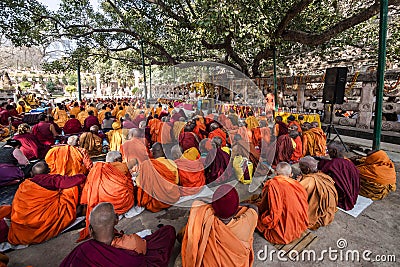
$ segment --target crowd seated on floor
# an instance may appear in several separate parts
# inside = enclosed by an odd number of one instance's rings
[[[301,117],[288,116],[286,124],[279,115],[273,121],[251,111],[240,117],[233,109],[219,114],[205,114],[200,110],[186,112],[181,108],[158,103],[152,108],[145,108],[141,99],[123,100],[64,101],[40,116],[37,124],[17,123],[8,126],[8,119],[3,121],[2,129],[12,129],[8,134],[2,130],[2,138],[9,138],[0,151],[0,187],[18,186],[11,204],[0,206],[0,241],[16,245],[38,244],[57,236],[79,216],[86,216],[85,227],[80,231],[79,242],[84,241],[70,253],[60,266],[109,266],[110,262],[117,261],[122,267],[151,262],[155,266],[167,266],[175,240],[175,229],[171,226],[163,226],[152,234],[145,236],[123,234],[114,230],[119,218],[133,208],[139,208],[154,212],[168,209],[183,197],[194,196],[207,186],[214,191],[211,201],[197,200],[193,202],[187,224],[178,235],[181,246],[182,266],[251,266],[254,260],[253,243],[254,231],[273,244],[289,244],[301,236],[305,231],[327,226],[334,220],[337,209],[352,210],[360,195],[379,201],[396,189],[396,175],[393,163],[383,150],[371,151],[363,158],[347,158],[341,143],[328,143],[319,122],[303,122]],[[262,178],[261,191],[246,202],[240,202],[238,193],[232,182],[237,181],[251,185],[254,178]],[[5,105],[5,113],[11,116],[9,104]],[[24,116],[22,111],[13,117]],[[0,262],[6,257],[0,254]]]

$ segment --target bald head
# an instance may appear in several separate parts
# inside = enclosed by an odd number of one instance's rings
[[[311,124],[311,128],[319,128],[319,123],[315,121],[314,120]]]
[[[284,162],[281,162],[277,164],[276,168],[276,172],[279,176],[280,175],[287,177],[291,177],[292,175],[292,169],[290,165],[288,163]]]
[[[111,151],[107,153],[106,158],[106,162],[122,162],[122,154],[118,151]]]
[[[337,142],[331,142],[328,146],[328,153],[331,158],[343,158],[344,156],[344,148],[342,144]]]
[[[50,173],[50,169],[48,165],[45,161],[41,161],[37,163],[32,167],[31,173],[33,177],[40,174],[46,174]]]
[[[99,127],[96,125],[94,125],[90,127],[90,132],[97,134],[99,130]]]
[[[182,155],[182,151],[180,146],[178,145],[176,145],[172,147],[171,150],[171,155],[173,160],[179,159]]]
[[[262,128],[267,126],[267,124],[266,120],[261,120],[259,123],[260,127]]]
[[[111,239],[112,241],[113,235],[114,227],[118,222],[118,217],[116,216],[114,208],[112,204],[107,202],[103,202],[96,205],[91,212],[89,218],[89,223],[90,223],[89,227],[92,235],[94,239],[103,242],[107,239]]]
[[[314,173],[318,171],[317,167],[318,165],[318,161],[312,157],[310,156],[305,156],[299,160],[299,166],[303,174],[305,174]]]
[[[67,144],[71,146],[77,146],[78,142],[78,137],[79,136],[74,135],[70,136],[67,140]]]
[[[222,145],[222,138],[220,137],[213,137],[212,139],[212,143],[214,143],[216,147],[221,147]]]
[[[305,123],[301,124],[302,131],[306,131],[310,129],[311,129],[311,124],[308,122],[303,122]]]
[[[212,123],[210,126],[210,130],[212,131],[219,128],[219,125],[216,123]]]
[[[162,144],[158,142],[157,142],[153,144],[152,149],[152,153],[154,157],[154,158],[165,157],[165,155],[163,149]]]
[[[143,137],[143,130],[138,128],[132,128],[131,130],[130,128],[128,135],[128,139],[136,138],[140,138]]]

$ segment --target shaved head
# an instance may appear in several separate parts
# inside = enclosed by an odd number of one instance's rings
[[[100,203],[96,206],[94,208],[91,212],[89,217],[90,229],[91,227],[93,237],[96,239],[96,234],[104,234],[105,232],[109,232],[113,233],[113,230],[115,225],[117,221],[117,219],[114,208],[112,204],[107,202],[104,202]]]
[[[171,155],[173,160],[179,159],[182,155],[182,151],[180,146],[178,145],[174,145],[171,149]]]
[[[74,135],[70,136],[67,140],[67,144],[71,146],[76,146],[78,142],[78,136]]]
[[[318,161],[312,157],[310,156],[305,156],[299,160],[299,165],[302,172],[302,173],[306,174],[310,173],[314,173],[318,171]]]
[[[212,138],[212,144],[213,142],[216,146],[217,147],[221,147],[222,145],[222,138],[217,136]]]
[[[41,161],[37,163],[32,167],[31,173],[32,175],[33,176],[41,174],[46,174],[50,173],[50,169],[48,165],[45,161]]]
[[[317,121],[313,121],[311,124],[311,128],[319,128],[319,123]]]
[[[165,157],[165,154],[163,150],[162,144],[158,142],[157,142],[155,143],[154,143],[152,147],[152,151],[154,158],[163,157]]]
[[[288,177],[291,177],[292,173],[292,169],[290,165],[288,163],[284,162],[281,162],[277,164],[276,168],[276,172],[279,176],[280,175]]]
[[[344,148],[342,144],[337,142],[331,142],[328,146],[328,153],[331,158],[343,158],[344,156]]]
[[[138,128],[132,128],[131,130],[130,128],[128,135],[128,139],[136,138],[140,138],[143,137],[143,130]]]

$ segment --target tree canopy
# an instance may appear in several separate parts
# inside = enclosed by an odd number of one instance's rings
[[[288,0],[284,1],[270,0],[102,0],[99,10],[94,10],[88,0],[62,0],[60,7],[57,11],[50,11],[36,0],[3,0],[0,4],[0,33],[17,45],[48,45],[57,40],[74,40],[76,48],[71,56],[76,60],[96,60],[117,59],[132,65],[140,65],[140,42],[144,43],[144,55],[148,63],[156,65],[172,65],[189,61],[208,60],[223,63],[238,69],[248,76],[258,77],[267,67],[275,46],[286,55],[295,53],[299,48],[320,49],[335,45],[367,46],[378,47],[378,26],[375,22],[379,13],[379,0]],[[390,10],[390,38],[388,44],[388,55],[399,58],[400,36],[400,0],[389,0]]]

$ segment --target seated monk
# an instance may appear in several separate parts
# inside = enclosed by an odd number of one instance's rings
[[[326,136],[322,129],[319,127],[319,123],[317,122],[312,122],[310,125],[310,129],[304,132],[303,130],[303,134],[302,138],[303,146],[303,156],[309,155],[312,156],[325,156],[326,152]]]
[[[116,213],[119,215],[123,214],[130,210],[134,204],[134,193],[132,177],[127,167],[126,163],[122,163],[122,156],[120,152],[116,151],[109,151],[106,156],[106,162],[96,162],[90,171],[83,189],[81,199],[81,204],[87,204],[86,221],[86,225],[89,225],[89,215],[91,210],[100,202],[109,202],[114,205]],[[89,235],[88,226],[80,232],[80,240],[86,239]]]
[[[110,150],[113,151],[120,151],[120,148],[122,144],[122,138],[123,140],[121,124],[120,122],[113,122],[112,125],[112,130],[106,133],[109,143]]]
[[[344,158],[344,149],[341,143],[333,142],[328,145],[328,152],[331,159],[329,160],[323,159],[319,162],[318,167],[319,170],[333,178],[338,195],[338,207],[339,207],[345,210],[352,210],[357,200],[360,189],[360,179],[359,172],[355,165],[349,160]]]
[[[129,130],[128,139],[128,141],[124,142],[121,147],[121,152],[124,162],[129,162],[134,159],[136,159],[137,160],[139,164],[148,159],[149,159],[150,152],[148,148],[145,143],[146,141],[144,137],[144,133],[143,129],[135,128],[133,128]]]
[[[85,132],[80,135],[79,140],[79,145],[80,147],[85,149],[89,155],[89,156],[93,156],[100,155],[102,152],[102,138],[98,135],[99,133],[99,127],[96,125],[94,125],[90,127],[90,132]]]
[[[261,149],[268,146],[271,140],[271,135],[270,130],[267,124],[267,121],[265,120],[261,120],[259,123],[259,127],[253,128],[252,131],[252,141],[255,147],[259,147]]]
[[[298,127],[296,129],[299,133],[301,136],[302,131],[300,123],[296,121],[295,117],[292,115],[290,115],[287,119],[288,124],[288,128],[292,127],[290,126],[294,126]]]
[[[25,155],[24,155],[20,149],[22,145],[20,141],[11,139],[9,139],[6,143],[0,150],[0,187],[12,184],[15,184],[25,177],[24,171],[28,166],[29,162]]]
[[[259,162],[260,156],[260,154],[258,150],[254,147],[253,143],[246,142],[239,134],[235,134],[234,139],[234,141],[232,145],[232,159],[236,156],[241,156],[247,158],[253,163],[254,169],[255,170],[256,169]]]
[[[83,126],[84,131],[89,131],[90,127],[92,126],[96,126],[100,127],[100,124],[98,118],[94,115],[94,111],[93,110],[89,110],[88,112],[88,116],[89,117],[85,118]]]
[[[65,105],[59,105],[56,109],[53,116],[54,118],[55,123],[60,127],[63,128],[68,120],[68,115],[66,111]]]
[[[186,124],[185,119],[182,117],[177,120],[178,121],[173,122],[173,134],[174,140],[179,140],[179,135],[184,132],[184,128]]]
[[[290,160],[291,163],[297,163],[302,156],[303,150],[302,146],[302,142],[300,134],[298,131],[298,126],[294,125],[293,125],[289,127],[289,135],[292,141],[293,147],[294,148]]]
[[[206,179],[206,184],[209,184],[213,182],[219,183],[223,183],[227,181],[233,177],[233,173],[232,164],[230,161],[230,155],[221,149],[222,141],[221,137],[215,137],[210,141],[214,144],[214,148],[209,151],[204,162],[205,173]]]
[[[326,226],[332,222],[337,211],[338,197],[337,191],[334,185],[333,179],[329,176],[317,170],[318,161],[310,156],[305,157],[300,159],[299,164],[302,174],[300,181],[300,183],[305,189],[308,195],[308,207],[309,229],[315,230],[322,226]]]
[[[210,126],[210,132],[208,136],[209,139],[213,139],[215,137],[220,137],[222,141],[221,147],[225,147],[227,143],[226,140],[226,133],[221,129],[217,123],[212,123]]]
[[[81,124],[79,120],[74,117],[76,116],[72,114],[71,113],[70,118],[65,124],[63,129],[64,133],[68,135],[71,134],[76,134],[82,132],[82,129]]]
[[[179,133],[178,141],[180,146],[184,151],[191,148],[191,147],[195,147],[197,150],[199,146],[199,139],[197,135],[193,132],[193,130],[195,126],[193,123],[187,123],[184,127],[184,132],[180,134]]]
[[[81,174],[85,174],[92,168],[93,164],[87,152],[84,148],[77,147],[78,136],[70,136],[67,141],[67,145],[56,146],[49,150],[45,158],[46,163],[50,166],[51,174],[70,175]]]
[[[293,154],[294,150],[292,139],[287,132],[286,134],[282,134],[277,137],[276,143],[276,147],[274,159],[272,165],[275,166],[280,162],[290,162]]]
[[[270,243],[275,244],[288,244],[300,237],[303,232],[307,229],[309,224],[308,219],[308,212],[307,193],[301,184],[297,181],[291,178],[292,172],[291,166],[285,162],[280,162],[276,168],[276,176],[266,182],[262,191],[261,199],[258,203],[259,214],[260,214],[257,225],[257,228]]]
[[[16,193],[12,204],[11,219],[11,223],[8,235],[8,241],[12,244],[16,245],[20,244],[25,245],[30,244],[41,243],[56,236],[72,223],[76,218],[76,211],[79,200],[79,195],[78,186],[85,182],[86,177],[82,174],[71,176],[64,176],[57,174],[49,174],[50,170],[47,164],[43,161],[35,164],[32,168],[31,175],[34,178],[28,179],[21,183]]]
[[[83,125],[84,127],[84,122],[85,120],[89,115],[87,111],[86,111],[84,107],[80,107],[80,110],[79,115],[78,113],[76,117],[80,122],[82,127]]]
[[[25,156],[26,156],[28,160],[43,159],[50,148],[50,146],[46,146],[41,143],[40,142],[37,138],[36,136],[31,133],[31,129],[29,125],[25,123],[18,125],[17,135],[14,135],[13,139],[16,140],[20,141],[22,145],[20,149]]]
[[[277,137],[288,134],[288,128],[287,124],[283,122],[283,118],[280,116],[276,116],[275,118],[274,135]]]
[[[179,183],[179,179],[177,165],[171,160],[165,158],[164,152],[160,143],[155,143],[152,147],[153,159],[146,160],[141,163],[139,167],[139,173],[136,179],[137,189],[137,196],[138,206],[143,207],[153,212],[157,212],[161,210],[169,207],[179,200],[180,194],[179,187],[177,186]]]
[[[54,145],[55,141],[55,137],[59,135],[58,134],[55,128],[52,124],[48,122],[48,118],[45,114],[41,114],[39,117],[39,123],[33,126],[32,130],[32,134],[36,136],[40,142],[44,145]]]
[[[171,150],[172,158],[176,164],[178,169],[180,190],[182,196],[191,195],[198,193],[202,188],[205,183],[204,165],[199,159],[200,155],[197,149],[193,147],[187,150],[183,154],[179,145],[174,145]],[[196,156],[192,158],[187,154],[190,154],[192,153]]]
[[[197,266],[252,266],[254,260],[253,243],[253,237],[258,215],[257,207],[251,204],[243,203],[239,204],[239,195],[235,188],[228,184],[221,185],[214,193],[211,204],[207,204],[201,201],[194,201],[191,208],[182,243],[181,253],[182,255],[182,267]]]
[[[385,152],[381,150],[376,151],[372,151],[367,154],[367,157],[361,160],[361,164],[357,165],[360,175],[360,190],[359,194],[366,197],[370,198],[373,200],[380,200],[384,198],[388,195],[390,191],[396,191],[396,174],[395,167],[393,163]]]
[[[97,266],[100,267],[119,266],[123,267],[138,266],[160,266],[158,267],[168,266],[175,240],[175,229],[171,226],[164,226],[152,234],[142,238],[136,234],[126,234],[120,233],[114,228],[118,223],[118,218],[111,203],[101,202],[91,211],[89,219],[90,225],[89,224],[90,234],[93,239],[87,241],[77,246],[63,261],[60,266],[63,267],[70,267],[74,266],[87,267]]]

